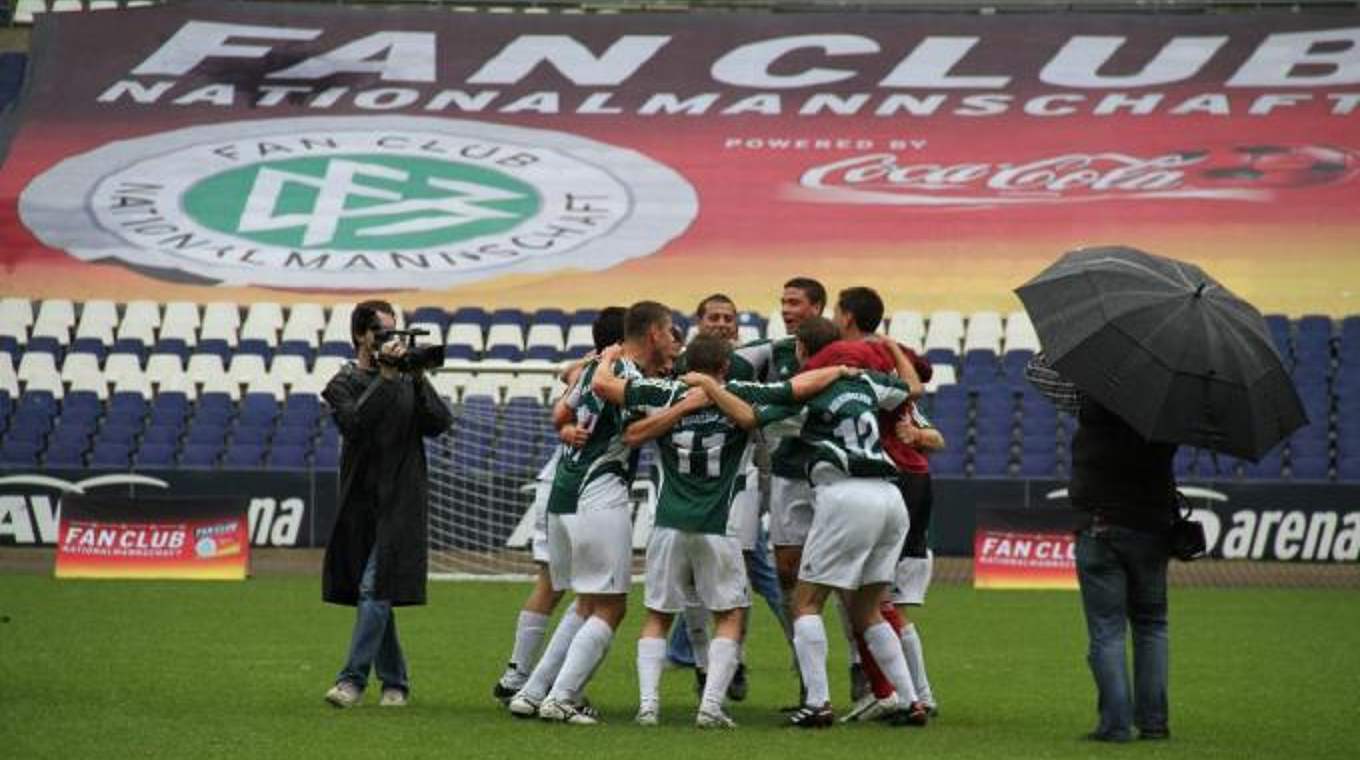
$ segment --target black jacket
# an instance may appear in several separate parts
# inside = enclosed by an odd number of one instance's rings
[[[340,468],[339,511],[326,551],[323,574],[323,601],[356,606],[363,569],[375,543],[379,557],[374,596],[398,606],[425,604],[426,598],[428,511],[426,462],[423,437],[441,434],[453,424],[451,412],[427,380],[404,375],[384,381],[376,370],[365,370],[352,363],[344,367],[328,384],[322,395],[330,405],[343,440]]]
[[[1082,399],[1078,416],[1079,425],[1071,442],[1072,469],[1069,493],[1073,506],[1113,524],[1137,529],[1157,531],[1167,528],[1174,517],[1177,500],[1173,466],[1176,444],[1148,442],[1121,418],[1088,397]]]

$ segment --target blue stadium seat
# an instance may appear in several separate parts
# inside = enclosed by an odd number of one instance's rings
[[[281,343],[275,352],[275,357],[280,356],[301,356],[306,362],[309,368],[313,363],[314,356],[316,352],[307,341],[301,340],[288,340]]]
[[[127,416],[146,416],[148,409],[147,400],[138,391],[122,391],[111,394],[108,409],[109,413],[120,412],[125,412]]]
[[[954,476],[964,474],[966,454],[961,446],[948,448],[931,456],[929,461],[931,470],[933,474]]]
[[[252,355],[257,355],[262,357],[267,364],[272,357],[273,351],[268,342],[262,339],[244,339],[239,342],[237,354]]]
[[[509,324],[516,325],[522,328],[527,324],[527,317],[523,310],[516,308],[500,308],[492,312],[488,323],[489,325],[504,324]]]
[[[354,354],[354,348],[349,342],[329,341],[323,343],[318,350],[317,356],[335,356],[347,359],[353,358]]]
[[[40,442],[21,440],[7,437],[0,446],[0,465],[19,466],[36,466],[38,462],[38,456],[41,446]]]
[[[543,404],[537,403],[532,399],[520,396],[509,400],[503,409],[504,413],[511,417],[515,417],[535,419],[545,417],[547,412]]]
[[[130,446],[141,433],[142,427],[140,423],[135,424],[127,424],[114,420],[107,420],[97,433],[96,446],[101,443],[116,443]]]
[[[271,469],[308,469],[309,465],[307,460],[308,448],[303,445],[280,445],[277,441],[266,456],[265,465]]]
[[[973,460],[972,472],[973,476],[994,477],[1005,476],[1009,474],[1009,458],[1008,454],[980,453],[974,455]]]
[[[292,425],[304,424],[311,425],[321,416],[320,399],[313,394],[295,393],[287,396],[283,406],[281,418]]]
[[[84,454],[87,449],[83,445],[72,443],[50,444],[44,456],[44,466],[51,468],[81,468],[85,466]]]
[[[453,312],[445,323],[446,329],[448,324],[455,323],[466,323],[479,325],[484,332],[491,322],[489,315],[484,308],[478,307],[460,307]]]
[[[27,441],[40,441],[51,431],[53,424],[53,416],[41,410],[31,411],[20,409],[11,419],[9,428],[6,434],[6,439],[17,439]]]
[[[230,397],[224,393],[215,392],[202,394],[199,398],[194,410],[193,418],[195,422],[211,422],[219,424],[223,424],[235,414],[235,407]]]
[[[1023,452],[1020,464],[1020,476],[1037,478],[1055,476],[1057,469],[1057,460],[1056,453],[1051,447],[1046,453],[1027,450]]]
[[[1291,459],[1298,457],[1306,457],[1328,456],[1330,452],[1330,442],[1326,436],[1308,435],[1293,436],[1289,443]]]
[[[464,361],[475,361],[478,357],[477,353],[471,346],[464,344],[446,344],[444,350],[444,355],[446,360]]]
[[[952,349],[940,348],[931,349],[926,352],[926,359],[934,366],[946,365],[957,366],[957,355]]]
[[[115,341],[114,345],[110,353],[125,353],[134,355],[138,357],[140,362],[144,364],[149,352],[149,347],[139,339],[135,338],[123,338]]]
[[[173,447],[178,441],[182,434],[182,429],[176,425],[159,425],[153,424],[145,430],[142,439],[143,448],[149,444],[167,444]]]
[[[18,340],[15,336],[7,335],[0,335],[0,353],[5,353],[10,355],[12,365],[17,367],[23,352],[19,346]]]
[[[29,391],[22,393],[16,402],[15,414],[27,410],[40,410],[49,415],[55,414],[58,408],[58,403],[55,397],[50,391],[40,390],[36,391]]]
[[[554,308],[541,308],[533,313],[530,320],[530,324],[542,324],[553,325],[565,329],[569,326],[570,322],[568,316],[562,309]]]
[[[282,425],[276,430],[273,437],[274,446],[309,446],[316,434],[312,427]]]
[[[535,345],[529,347],[522,357],[526,360],[539,360],[543,361],[556,362],[560,360],[562,354],[557,349],[551,346],[541,345]]]
[[[524,354],[522,350],[514,346],[501,344],[492,347],[485,353],[484,358],[488,360],[517,362],[523,360]]]
[[[1282,468],[1280,448],[1279,446],[1261,458],[1259,463],[1245,462],[1243,466],[1243,477],[1252,480],[1279,480],[1282,476]]]
[[[210,422],[200,421],[196,418],[187,431],[185,439],[187,445],[210,445],[220,448],[225,441],[227,432],[226,426]]]
[[[1327,479],[1330,475],[1330,458],[1320,456],[1304,456],[1291,458],[1289,465],[1291,479],[1298,480],[1318,480]]]
[[[174,468],[174,462],[176,447],[173,443],[152,443],[144,441],[135,456],[135,468],[140,469],[150,468],[163,469]]]
[[[314,454],[314,466],[319,469],[333,469],[337,467],[339,462],[339,451],[338,447],[328,447],[318,447]]]
[[[48,446],[78,444],[83,448],[87,447],[94,433],[94,420],[71,420],[61,417],[48,435]]]
[[[103,413],[103,405],[94,391],[72,391],[65,393],[62,404],[62,414],[63,418],[95,419]]]
[[[1009,433],[990,433],[981,433],[974,439],[973,446],[975,454],[1004,454],[1009,455],[1012,443],[1012,439]]]
[[[188,468],[211,468],[216,466],[220,451],[220,446],[215,444],[196,444],[190,443],[185,446],[180,456],[180,466]]]
[[[263,445],[268,443],[273,434],[273,428],[253,425],[238,422],[237,426],[231,431],[231,439],[233,447],[240,445]]]
[[[1345,481],[1360,481],[1360,456],[1352,456],[1338,460],[1337,473],[1337,479]]]
[[[274,396],[268,393],[247,393],[242,399],[238,409],[240,418],[242,422],[259,425],[272,424],[279,412],[278,404]]]
[[[431,323],[439,325],[441,331],[446,329],[450,321],[449,315],[442,308],[430,306],[419,307],[406,316],[406,320],[408,324],[422,323]]]
[[[227,451],[222,460],[222,467],[227,468],[245,468],[250,469],[262,467],[265,450],[265,446],[257,444],[233,444]]]
[[[224,366],[228,366],[233,352],[225,339],[207,339],[199,342],[195,348],[193,353],[198,354],[215,354],[221,359]]]
[[[41,336],[39,337],[33,337],[28,340],[26,347],[26,352],[38,352],[47,353],[53,355],[54,363],[59,367],[66,353],[61,344],[56,338],[48,336]]]
[[[561,360],[566,361],[580,359],[592,351],[594,347],[582,345],[568,347],[562,354]]]
[[[164,338],[158,340],[154,346],[153,351],[155,353],[172,354],[178,356],[182,365],[186,363],[191,353],[190,349],[185,340],[177,338]]]
[[[92,354],[98,357],[101,365],[109,353],[109,349],[100,338],[90,338],[79,338],[73,341],[69,350],[70,353],[85,353]]]
[[[89,457],[89,464],[90,468],[115,469],[127,469],[130,465],[131,446],[127,443],[107,441],[97,441]]]

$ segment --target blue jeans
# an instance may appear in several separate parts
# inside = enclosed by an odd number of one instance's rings
[[[743,552],[749,582],[753,590],[762,596],[781,625],[783,632],[790,631],[777,574],[770,557],[767,533],[762,525],[757,536],[756,547],[753,551]],[[687,628],[681,621],[673,627],[668,643],[667,657],[671,662],[692,667],[695,663]]]
[[[361,579],[356,617],[347,661],[336,680],[350,682],[362,691],[366,686],[370,669],[375,671],[384,688],[396,688],[405,692],[409,691],[409,683],[405,661],[398,638],[394,612],[389,601],[374,599],[377,564],[377,549],[375,545],[368,559]]]
[[[1097,686],[1099,721],[1096,731],[1105,738],[1130,739],[1134,725],[1142,732],[1162,733],[1168,730],[1168,682],[1167,585],[1168,541],[1163,534],[1102,525],[1079,533],[1076,544],[1076,565],[1089,638],[1088,661]],[[1133,632],[1133,682],[1132,705],[1126,666],[1126,627],[1131,625]]]

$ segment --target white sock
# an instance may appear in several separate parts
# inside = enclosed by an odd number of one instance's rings
[[[855,639],[853,627],[850,618],[850,614],[843,595],[837,593],[835,596],[837,603],[839,619],[843,636],[848,648],[848,660],[853,665],[861,665],[861,659]]]
[[[571,644],[585,620],[576,614],[576,604],[574,602],[563,615],[544,652],[532,672],[529,679],[521,689],[522,693],[534,700],[541,701],[545,696],[560,672]]]
[[[721,712],[725,695],[737,667],[739,644],[735,640],[719,637],[715,637],[710,644],[708,653],[709,669],[700,707],[702,711],[713,713]]]
[[[829,687],[827,673],[827,662],[828,644],[823,621],[820,615],[802,615],[794,621],[794,645],[804,684],[807,690],[806,705],[819,707],[829,701]]]
[[[921,640],[914,624],[908,623],[901,632],[901,644],[906,663],[921,700],[931,705],[935,704],[925,667]]]
[[[884,621],[865,629],[864,636],[866,643],[878,666],[897,692],[899,699],[909,704],[918,701],[918,696],[904,657],[901,644],[891,626]]]
[[[613,629],[602,619],[593,616],[581,626],[571,644],[564,663],[548,697],[558,701],[575,701],[583,689],[589,678],[605,656],[613,638]]]
[[[707,610],[699,606],[686,606],[683,612],[683,617],[686,627],[696,668],[707,671],[708,667],[708,650],[710,639],[707,626],[710,615]]]
[[[532,671],[545,635],[549,617],[540,613],[522,609],[518,617],[515,635],[515,643],[511,655],[510,662],[516,672],[526,677]]]
[[[666,640],[659,638],[640,638],[637,643],[637,668],[639,680],[640,700],[640,708],[660,709],[659,685],[665,662]]]

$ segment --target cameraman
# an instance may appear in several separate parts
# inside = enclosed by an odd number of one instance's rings
[[[381,706],[405,706],[410,685],[391,607],[425,604],[427,567],[427,471],[422,437],[439,435],[452,425],[451,413],[421,371],[401,372],[397,365],[407,349],[399,338],[381,342],[395,326],[395,313],[389,302],[372,300],[357,304],[351,319],[351,333],[358,357],[330,380],[322,395],[331,408],[344,442],[340,466],[339,513],[324,558],[323,601],[358,608],[347,661],[325,699],[334,706],[344,708],[361,702],[371,667],[382,684]]]

